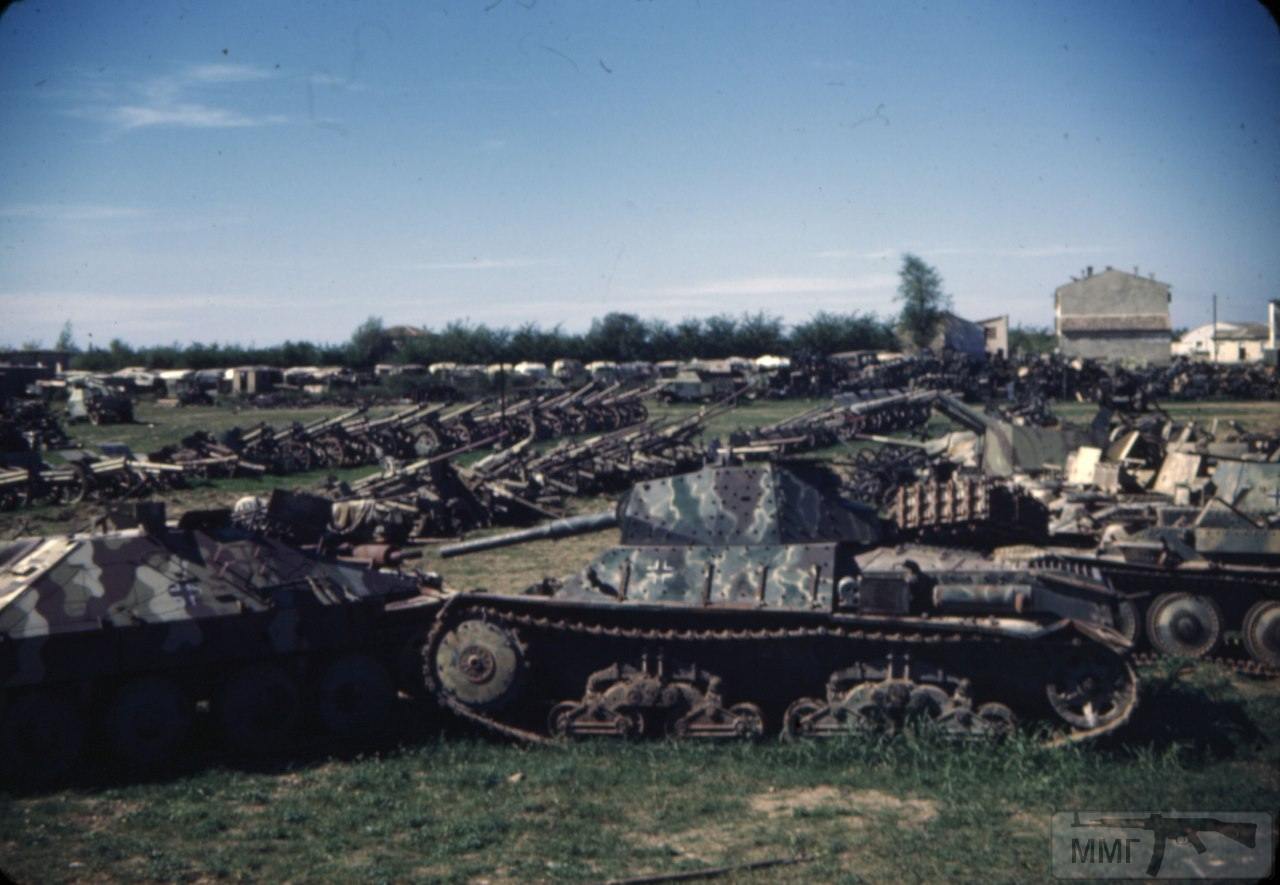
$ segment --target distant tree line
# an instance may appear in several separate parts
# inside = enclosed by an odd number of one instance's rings
[[[951,301],[936,270],[913,254],[904,254],[897,300],[902,306],[898,318],[883,318],[871,313],[818,312],[807,321],[787,328],[780,317],[761,312],[685,319],[675,323],[615,311],[593,320],[586,333],[568,333],[558,325],[546,328],[532,322],[512,329],[455,321],[440,328],[386,327],[380,317],[369,316],[343,345],[296,341],[265,347],[196,342],[135,348],[116,338],[105,348],[78,349],[69,320],[57,338],[56,349],[73,352],[72,367],[91,371],[112,371],[133,365],[151,369],[203,369],[238,365],[301,366],[344,366],[364,370],[380,363],[485,363],[530,361],[548,363],[560,358],[624,362],[703,358],[821,355],[858,350],[897,350],[900,334],[918,346],[927,346]],[[1048,329],[1018,326],[1010,332],[1010,351],[1038,353],[1052,351],[1055,341]],[[39,350],[40,342],[26,342],[23,348]]]
[[[707,358],[738,356],[825,354],[850,350],[884,350],[897,348],[892,321],[862,313],[823,312],[788,328],[779,317],[761,313],[684,319],[677,323],[614,312],[594,320],[587,331],[579,334],[531,323],[512,328],[455,321],[437,329],[421,328],[407,334],[404,327],[387,327],[379,316],[366,319],[345,343],[335,344],[289,341],[269,346],[198,342],[134,347],[117,338],[106,346],[85,350],[77,345],[68,322],[55,346],[73,353],[71,367],[90,371],[114,371],[131,365],[153,370],[176,368],[199,369],[237,365],[370,367],[379,363],[478,363],[533,361],[547,363],[559,358],[623,361]],[[26,349],[40,349],[40,341],[23,344]]]

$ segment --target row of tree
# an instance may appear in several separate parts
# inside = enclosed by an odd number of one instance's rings
[[[116,338],[105,348],[77,349],[69,321],[55,346],[73,353],[72,367],[92,371],[111,371],[129,366],[200,369],[238,365],[371,367],[379,363],[480,363],[533,361],[545,363],[561,358],[626,362],[739,356],[829,354],[845,351],[898,349],[900,335],[922,348],[932,341],[943,312],[951,306],[937,271],[914,255],[904,255],[897,298],[902,308],[897,317],[883,318],[874,314],[819,312],[805,322],[787,327],[781,318],[761,312],[685,319],[676,323],[615,312],[596,319],[585,333],[568,333],[559,326],[547,328],[531,323],[513,329],[454,321],[438,329],[387,328],[377,316],[364,321],[345,344],[318,344],[295,340],[267,347],[199,343],[133,347]],[[1010,335],[1012,349],[1040,352],[1051,347],[1052,339],[1047,330],[1019,328]]]

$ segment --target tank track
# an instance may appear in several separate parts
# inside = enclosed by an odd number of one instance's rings
[[[1249,658],[1219,655],[1185,659],[1191,662],[1208,664],[1226,670],[1244,675],[1267,678],[1280,678],[1280,668],[1275,668]],[[1140,666],[1150,666],[1175,659],[1159,653],[1149,651],[1132,655],[1133,663]]]
[[[655,629],[611,626],[563,617],[548,617],[515,612],[499,605],[471,600],[464,594],[450,598],[439,613],[422,647],[424,683],[439,705],[463,719],[496,735],[530,744],[554,744],[557,738],[504,722],[495,717],[470,708],[451,697],[437,682],[433,673],[433,657],[451,620],[449,616],[455,604],[465,605],[468,618],[477,618],[511,627],[522,627],[600,638],[662,642],[710,643],[807,639],[840,639],[911,643],[927,646],[965,642],[994,648],[1008,641],[972,631],[956,630],[948,633],[903,629],[900,624],[889,630],[845,627],[840,625],[743,629],[739,630],[671,628]],[[1054,747],[1083,742],[1119,729],[1127,723],[1137,705],[1136,691],[1127,709],[1114,720],[1096,728],[1055,734],[1044,741],[1045,746]],[[1136,685],[1136,675],[1128,657],[1125,668]]]

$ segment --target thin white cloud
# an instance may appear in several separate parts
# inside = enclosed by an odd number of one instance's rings
[[[211,100],[215,94],[220,98],[229,90],[236,90],[279,78],[277,73],[261,66],[238,63],[213,63],[187,66],[170,74],[151,78],[105,91],[100,86],[94,90],[92,102],[69,110],[70,115],[101,121],[118,132],[157,128],[212,129],[232,129],[274,125],[290,122],[290,118],[282,115],[249,113],[236,108],[224,100]]]
[[[99,116],[120,129],[131,130],[154,127],[208,129],[239,128],[279,124],[289,122],[287,117],[276,115],[249,115],[227,108],[192,102],[183,102],[156,106],[134,105],[125,105],[104,110]]]
[[[60,204],[17,203],[0,205],[0,217],[7,218],[40,221],[86,221],[117,220],[141,217],[148,214],[148,210],[135,207],[91,204]]]
[[[270,70],[256,65],[233,63],[216,63],[190,66],[183,73],[183,79],[190,82],[212,84],[254,82],[268,79],[274,76]]]
[[[522,258],[502,259],[474,258],[468,261],[456,261],[413,263],[405,265],[405,269],[422,270],[478,270],[511,269],[552,265],[556,263],[548,259],[532,259]]]
[[[943,247],[931,248],[916,246],[904,246],[900,248],[865,251],[834,249],[811,253],[811,257],[823,259],[864,260],[878,260],[895,259],[907,252],[918,254],[927,259],[936,256],[966,257],[1029,258],[1055,257],[1073,255],[1105,254],[1113,251],[1101,246],[1046,245],[1026,247]]]
[[[836,249],[838,250],[825,250],[812,253],[812,257],[824,259],[849,259],[872,260],[882,260],[896,257],[900,254],[899,250],[886,249],[862,252],[851,250]]]
[[[684,296],[726,295],[785,295],[878,290],[896,285],[897,278],[889,274],[872,274],[859,277],[810,277],[788,276],[759,276],[715,281],[663,288],[658,291],[662,294]]]

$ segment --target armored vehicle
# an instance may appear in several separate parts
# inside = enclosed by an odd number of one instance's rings
[[[1136,678],[1126,658],[1128,643],[1118,632],[1089,618],[1075,619],[1055,613],[1054,593],[1073,583],[1105,595],[1105,585],[1051,571],[953,569],[906,555],[863,571],[855,558],[880,542],[880,522],[872,511],[841,498],[821,466],[771,463],[752,466],[710,466],[693,473],[637,484],[614,511],[441,549],[442,556],[619,524],[622,542],[564,581],[544,581],[518,597],[476,592],[454,595],[443,605],[423,652],[426,681],[444,707],[500,733],[533,741],[553,736],[662,734],[712,738],[777,733],[797,737],[898,730],[911,720],[928,720],[957,736],[999,735],[1020,719],[1048,722],[1075,738],[1114,730],[1125,722],[1136,704]]]
[[[419,685],[417,650],[440,600],[416,577],[387,570],[399,557],[385,547],[339,548],[323,553],[231,523],[229,511],[190,513],[167,525],[162,504],[136,504],[130,513],[117,512],[109,529],[100,533],[16,540],[0,547],[0,770],[6,779],[52,780],[69,771],[89,742],[102,743],[129,768],[152,769],[170,760],[182,745],[198,708],[207,709],[226,742],[240,752],[257,753],[280,749],[305,721],[346,737],[380,726],[390,714],[397,687]]]

